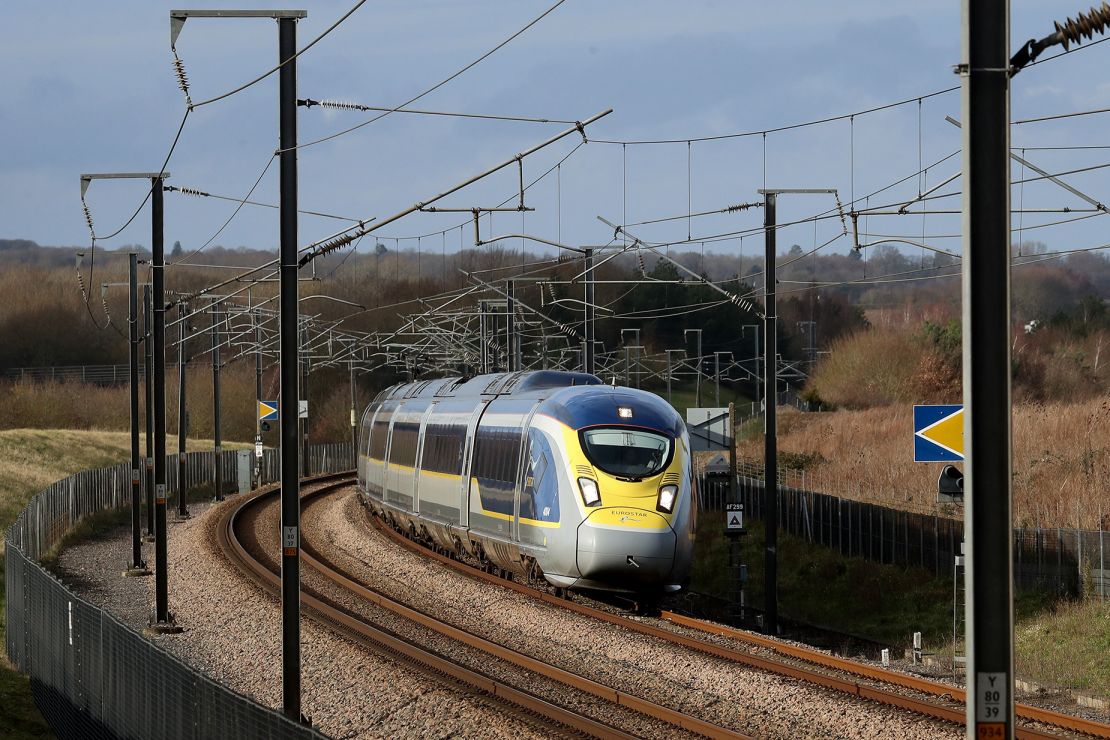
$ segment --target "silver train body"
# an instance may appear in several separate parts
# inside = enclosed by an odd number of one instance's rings
[[[687,583],[692,557],[693,496],[689,439],[681,417],[657,395],[634,389],[605,386],[595,376],[577,373],[537,371],[423,381],[395,386],[381,392],[363,413],[360,425],[358,475],[360,491],[373,511],[398,526],[445,549],[468,555],[507,571],[544,578],[556,587],[648,594],[675,592]]]

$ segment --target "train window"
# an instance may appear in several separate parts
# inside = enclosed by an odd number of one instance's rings
[[[392,445],[390,449],[390,463],[410,467],[415,465],[416,450],[418,437],[419,425],[411,422],[399,422],[394,425]]]
[[[496,427],[479,428],[476,438],[476,448],[473,473],[475,477],[515,484],[520,458],[520,429]]]
[[[638,479],[653,475],[663,470],[670,461],[673,447],[672,440],[665,436],[645,430],[615,427],[587,429],[580,433],[586,455],[594,466],[612,475],[623,478]]]
[[[462,453],[465,436],[465,425],[432,424],[427,426],[425,431],[424,452],[421,466],[423,470],[445,473],[449,473],[457,475],[461,473]]]
[[[558,476],[554,468],[553,453],[547,440],[541,432],[532,428],[529,432],[527,467],[525,471],[525,478],[520,499],[520,518],[525,519],[554,522],[559,521]]]
[[[390,415],[387,411],[386,413],[379,413],[379,418],[373,423],[370,442],[370,449],[369,453],[371,458],[379,460],[384,460],[389,429],[389,421]]]

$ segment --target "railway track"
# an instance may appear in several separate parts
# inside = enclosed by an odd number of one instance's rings
[[[326,595],[303,590],[302,604],[311,616],[363,646],[498,705],[501,710],[521,718],[549,732],[553,727],[600,738],[630,738],[630,733],[465,666],[457,660],[436,653],[370,621]],[[338,588],[420,626],[511,665],[542,676],[571,690],[607,701],[648,718],[694,734],[714,738],[742,738],[746,736],[729,728],[721,727],[561,669],[441,621],[434,616],[409,607],[358,582],[312,548],[306,537],[302,543],[302,562]],[[279,492],[277,488],[263,491],[227,509],[217,527],[218,544],[230,561],[253,581],[272,594],[280,594],[280,578],[274,558],[266,557],[248,525],[261,509],[275,500]],[[347,473],[305,480],[310,489],[302,494],[302,507],[350,485],[354,477]]]
[[[740,642],[752,649],[771,652],[774,656],[761,655],[624,616],[523,584],[501,574],[492,573],[431,548],[394,530],[366,511],[368,523],[393,541],[475,579],[491,583],[541,601],[642,634],[754,668],[789,677],[858,697],[961,725],[966,723],[965,690],[927,679],[887,670],[870,665],[664,610],[657,615],[660,620],[685,629]],[[1110,738],[1110,725],[1017,702],[1015,709],[1016,716],[1027,723],[1016,730],[1018,738],[1052,738],[1058,735],[1027,724],[1037,723],[1094,737]]]

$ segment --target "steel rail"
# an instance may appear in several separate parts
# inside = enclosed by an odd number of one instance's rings
[[[936,696],[951,696],[955,701],[966,702],[966,690],[916,676],[895,673],[856,661],[772,640],[757,634],[663,610],[659,618],[684,627],[739,640],[786,655],[835,669],[878,680],[890,682]],[[1078,732],[1095,737],[1110,738],[1110,725],[1026,704],[1015,703],[1015,711],[1018,717]],[[1027,730],[1017,728],[1018,737],[1026,736]]]
[[[415,644],[377,628],[363,620],[304,591],[300,598],[314,618],[359,644],[393,660],[398,660],[442,681],[447,677],[463,685],[470,691],[480,696],[484,694],[523,713],[526,720],[534,723],[537,716],[556,724],[593,737],[616,740],[628,740],[634,736],[562,707],[428,651]],[[238,536],[237,527],[244,513],[279,494],[279,487],[260,492],[230,508],[216,529],[220,547],[231,563],[271,595],[280,593],[280,576],[251,554]],[[339,481],[305,494],[302,500],[350,485],[353,479],[350,472],[303,479],[305,485]]]
[[[538,674],[570,688],[586,693],[707,738],[744,738],[748,736],[611,687],[567,670],[562,669],[498,643],[447,623],[437,617],[399,602],[377,590],[359,582],[342,571],[333,563],[328,562],[306,541],[302,541],[302,557],[306,565],[342,588],[386,610],[463,644],[524,669]],[[332,491],[318,490],[303,496],[306,503]]]
[[[967,721],[964,709],[906,696],[850,680],[679,634],[560,597],[485,571],[426,547],[385,525],[368,511],[367,515],[371,525],[398,543],[472,577],[583,615],[750,667],[816,684],[841,692],[962,725]],[[659,617],[679,626],[727,637],[829,670],[846,673],[939,697],[947,696],[961,704],[966,703],[966,692],[962,689],[926,679],[894,672],[729,627],[695,619],[664,610]],[[1016,704],[1016,714],[1022,719],[1046,724],[1100,738],[1110,738],[1110,725],[1024,704]],[[1031,727],[1018,727],[1018,738],[1049,738],[1057,736]]]

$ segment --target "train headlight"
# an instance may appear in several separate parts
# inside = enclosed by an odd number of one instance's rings
[[[589,478],[582,477],[577,479],[583,501],[587,507],[598,506],[601,502],[600,495],[597,482]]]
[[[664,485],[659,490],[657,504],[657,510],[669,514],[673,512],[678,493],[678,486],[674,485]]]

